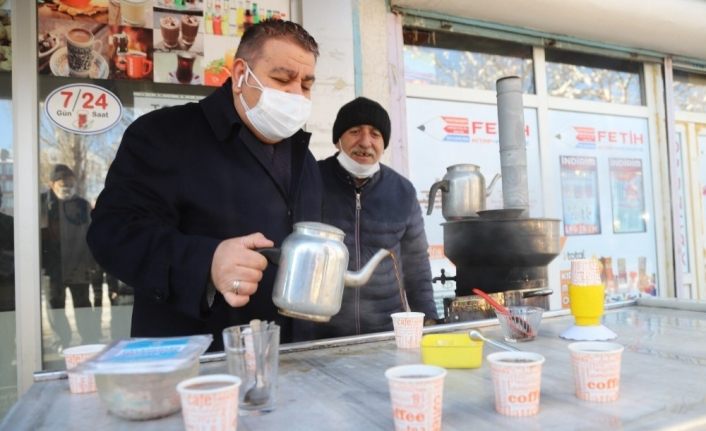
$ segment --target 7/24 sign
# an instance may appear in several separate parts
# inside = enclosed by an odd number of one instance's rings
[[[70,84],[55,89],[45,100],[44,110],[51,121],[61,128],[72,133],[88,135],[102,133],[114,127],[119,121],[122,115],[122,104],[115,94],[100,86],[89,84]]]

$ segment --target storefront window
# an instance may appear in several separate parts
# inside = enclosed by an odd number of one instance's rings
[[[562,97],[566,98],[634,105],[644,105],[644,99],[642,89],[641,69],[642,65],[636,62],[552,49],[547,49],[545,53],[546,61],[547,89],[550,96]]]
[[[686,72],[674,70],[674,84],[673,86],[675,102],[677,109],[681,111],[706,113],[706,76],[702,75],[691,74]]]
[[[89,9],[67,8],[52,1],[39,1],[37,5],[40,219],[41,236],[42,306],[42,347],[43,369],[64,369],[62,349],[79,344],[106,343],[129,336],[134,292],[132,287],[104,271],[94,260],[86,244],[90,215],[126,128],[140,115],[161,107],[196,101],[210,93],[228,78],[227,71],[244,25],[214,26],[214,3],[200,0],[180,2],[153,0],[141,2],[107,2],[107,7],[91,5]],[[271,0],[262,14],[288,10],[288,1]],[[239,16],[234,4],[232,16]]]
[[[506,76],[520,76],[523,81],[523,92],[528,93],[535,93],[532,53],[531,47],[506,42],[454,33],[433,31],[411,28],[404,28],[404,53],[405,79],[407,83],[445,86],[494,91],[497,79]]]

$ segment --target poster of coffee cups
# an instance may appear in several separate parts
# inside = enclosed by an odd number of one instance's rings
[[[154,49],[165,52],[176,51],[190,51],[199,54],[204,53],[204,40],[201,26],[203,18],[197,14],[175,13],[169,13],[159,12],[155,10],[154,17]]]
[[[205,39],[204,62],[204,85],[209,86],[220,86],[230,77],[230,73],[232,69],[235,53],[240,40],[238,37],[222,37],[211,35],[204,35]]]
[[[9,72],[12,68],[12,36],[11,17],[10,10],[4,9],[10,5],[0,5],[0,72]]]
[[[243,32],[248,28],[268,18],[290,19],[290,0],[38,0],[38,69],[40,73],[66,77],[97,79],[151,80],[161,83],[219,86],[229,77],[234,54]],[[9,29],[5,40],[0,26],[0,71],[4,67],[11,68],[11,56],[9,52]],[[4,19],[0,9],[0,24],[9,26],[9,14]]]
[[[108,38],[109,50],[108,49],[110,63],[111,77],[117,79],[144,80],[152,80],[154,68],[153,57],[153,30],[145,28],[123,26],[110,26],[110,34]]]
[[[106,58],[108,37],[109,33],[107,25],[89,21],[73,21],[61,19],[46,19],[39,21],[37,44],[38,44],[38,71],[42,74],[50,74],[55,76],[98,79],[108,79],[110,70]]]
[[[106,24],[108,23],[108,12],[109,0],[38,0],[37,3],[39,20],[48,19],[63,19],[77,21],[89,21]]]
[[[189,51],[181,51],[163,52],[155,51],[154,56],[155,65],[154,76],[154,82],[193,85],[203,85],[202,74],[203,76],[202,66],[203,56],[199,54]]]

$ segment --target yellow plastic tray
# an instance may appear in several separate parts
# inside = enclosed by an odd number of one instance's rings
[[[422,359],[425,364],[435,365],[447,368],[476,368],[480,367],[482,362],[483,342],[470,339],[467,333],[451,333],[447,334],[429,334],[424,336],[422,340]]]

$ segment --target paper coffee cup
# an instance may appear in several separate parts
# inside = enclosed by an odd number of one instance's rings
[[[103,344],[93,344],[91,345],[84,345],[68,348],[63,351],[68,376],[70,392],[75,394],[95,392],[97,390],[93,374],[72,372],[70,371],[79,364],[91,358],[103,350],[106,346]]]
[[[538,413],[540,400],[542,364],[546,361],[542,355],[530,352],[499,352],[488,355],[486,359],[490,365],[495,397],[495,407],[497,412],[507,416],[531,416]]]
[[[397,348],[406,349],[420,348],[421,346],[424,313],[418,312],[400,312],[391,314],[393,324]]]
[[[622,353],[624,349],[621,344],[606,342],[576,342],[568,345],[571,355],[574,376],[576,396],[580,399],[595,402],[609,402],[617,400],[619,396],[621,361]]]
[[[398,366],[387,369],[385,373],[389,386],[395,430],[398,431],[414,429],[419,430],[440,431],[442,423],[442,408],[444,379],[447,373],[445,369],[437,366],[416,364]]]
[[[182,381],[177,386],[177,391],[180,395],[184,423],[186,431],[237,431],[238,398],[241,381],[240,377],[223,374],[217,374],[195,377]]]

